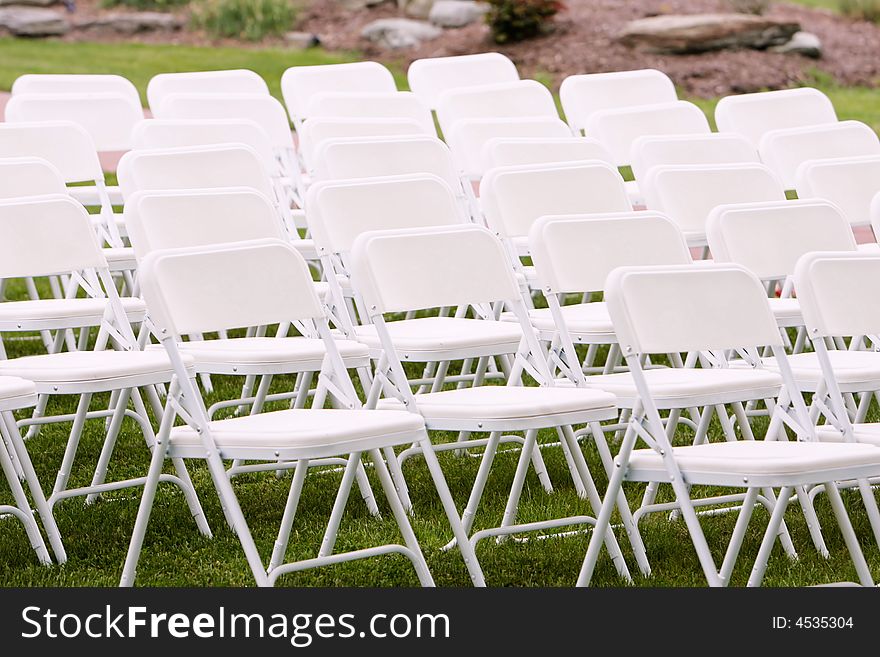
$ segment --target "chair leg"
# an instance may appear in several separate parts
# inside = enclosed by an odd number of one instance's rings
[[[792,487],[783,487],[773,508],[770,520],[766,528],[764,536],[747,584],[750,587],[759,587],[763,578],[769,557],[782,521],[792,493]]]
[[[720,576],[725,585],[729,584],[731,575],[741,548],[748,525],[753,514],[758,493],[758,488],[749,488],[743,501],[742,506],[735,525],[734,530],[725,555],[720,572]]]
[[[324,534],[318,555],[320,557],[329,556],[333,551],[339,527],[350,493],[358,467],[361,463],[360,453],[352,453],[349,458],[344,469],[342,480],[336,496],[329,521]]]
[[[33,512],[28,501],[11,458],[4,442],[0,441],[0,466],[7,480],[17,508],[20,513],[19,518],[22,522],[26,531],[29,541],[40,562],[45,565],[51,564],[51,559],[41,533],[33,516]]]
[[[556,429],[560,444],[578,496],[581,499],[587,499],[587,491],[581,478],[570,447],[569,442],[564,435],[562,427],[557,427]]]
[[[825,489],[845,542],[862,585],[867,586],[874,586],[874,582],[869,568],[864,556],[835,482],[826,482]]]
[[[104,442],[92,480],[91,485],[95,486],[104,483],[109,463],[113,453],[124,416],[124,410],[128,404],[131,393],[130,389],[119,390],[111,421],[108,427]],[[98,498],[98,494],[94,493],[86,496],[85,504],[90,505]]]
[[[874,494],[867,480],[862,479],[857,482],[861,496],[867,512],[876,543],[880,546],[880,514]]]
[[[375,517],[380,517],[380,512],[363,463],[359,462],[357,467],[356,478],[358,487],[363,500],[370,514]]]
[[[521,493],[527,473],[530,456],[535,450],[536,446],[537,430],[531,429],[526,432],[525,440],[521,449],[520,456],[513,480],[500,527],[507,527],[514,524],[515,520]],[[507,539],[506,535],[496,537],[496,542],[500,543]]]
[[[614,469],[592,533],[589,540],[588,547],[577,581],[576,586],[581,587],[589,586],[592,578],[602,545],[605,543],[604,537],[610,529],[610,519],[616,504],[618,494],[622,491],[622,484],[625,473],[625,469],[620,465],[620,460],[628,460],[631,447],[627,448],[625,443],[622,452],[626,452],[623,457],[618,456],[619,460],[614,462]]]
[[[309,464],[308,460],[299,460],[296,464],[277,539],[273,548],[268,570],[270,571],[282,564],[288,547],[290,534],[307,472]]]
[[[69,435],[67,444],[60,468],[56,476],[56,480],[53,489],[53,494],[49,501],[54,505],[54,498],[56,494],[65,490],[69,479],[73,462],[75,458],[84,425],[92,396],[89,392],[81,395],[78,404],[71,431]]]
[[[409,495],[408,486],[402,471],[402,468],[393,447],[385,447],[383,450],[389,471],[398,493],[400,500],[407,512],[412,513],[413,506]]]

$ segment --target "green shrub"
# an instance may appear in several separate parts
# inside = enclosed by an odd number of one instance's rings
[[[880,22],[880,0],[839,0],[839,9],[841,13],[849,17],[876,23]]]
[[[168,10],[189,4],[190,0],[101,0],[102,7],[116,7],[118,6],[141,10],[146,10],[157,11]]]
[[[215,36],[238,38],[254,41],[258,41],[267,36],[279,36],[290,30],[295,18],[295,9],[289,0],[204,0],[194,7],[193,22]]]
[[[497,43],[503,43],[519,41],[535,37],[550,31],[552,18],[565,7],[561,0],[488,0],[491,7],[486,16],[486,20],[490,27],[493,38]]]

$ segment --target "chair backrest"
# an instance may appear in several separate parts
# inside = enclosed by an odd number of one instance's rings
[[[464,225],[401,230],[373,231],[359,236],[352,249],[352,279],[372,315],[446,306],[472,305],[502,300],[518,300],[519,289],[502,243],[485,228],[473,225]]]
[[[629,165],[633,158],[633,143],[641,136],[672,135],[709,135],[711,131],[707,118],[699,107],[686,101],[675,101],[667,104],[645,105],[621,109],[598,110],[592,114],[585,127],[586,134],[600,142],[611,154],[619,166]]]
[[[796,189],[799,198],[823,198],[838,205],[852,225],[866,225],[870,223],[870,208],[873,198],[880,189],[880,155],[862,157],[814,160],[809,160],[800,165],[796,173]]]
[[[254,150],[241,144],[222,144],[220,145],[189,148],[130,151],[120,159],[117,175],[122,193],[126,199],[139,190],[190,189],[242,186],[254,188],[268,198],[275,198],[270,177],[259,156]]]
[[[424,173],[434,174],[442,179],[454,190],[460,189],[459,177],[448,147],[439,139],[427,136],[399,137],[370,137],[355,139],[329,139],[322,142],[315,157],[314,180],[338,180]]]
[[[623,181],[616,169],[600,161],[579,162],[505,167],[489,170],[480,183],[480,197],[488,226],[501,236],[511,238],[527,236],[534,222],[543,215],[555,215],[627,212],[632,209]]]
[[[60,173],[52,164],[43,158],[35,157],[0,157],[0,199],[43,195],[50,194],[67,194],[68,190]]]
[[[430,110],[412,92],[323,92],[314,95],[308,105],[308,117],[313,118],[379,118],[410,119],[422,124],[427,134],[435,131],[434,120]]]
[[[611,154],[596,140],[583,137],[535,138],[526,137],[513,138],[492,138],[483,146],[483,158],[489,168],[508,166],[591,160],[598,160],[614,165]]]
[[[134,149],[159,149],[193,147],[231,143],[245,144],[257,152],[269,172],[277,168],[277,162],[271,141],[265,131],[256,122],[246,119],[145,119],[135,127],[132,139]]]
[[[137,191],[127,200],[123,214],[128,235],[138,261],[154,250],[210,245],[260,239],[284,239],[284,229],[270,200],[252,188],[232,188]]]
[[[538,219],[529,231],[529,248],[542,289],[550,293],[583,293],[603,290],[609,273],[619,266],[688,264],[692,261],[686,242],[675,224],[662,214],[651,211],[589,215],[545,216]]]
[[[439,99],[437,109],[437,118],[444,135],[449,134],[455,123],[463,119],[486,118],[516,118],[531,117],[560,118],[551,93],[545,86],[535,80],[518,80],[513,82],[447,90]]]
[[[437,226],[467,223],[467,218],[452,189],[441,179],[428,173],[368,179],[316,182],[308,191],[306,202],[306,216],[311,234],[320,254],[349,253],[357,236],[368,231]]]
[[[0,278],[14,278],[55,274],[64,274],[83,269],[107,267],[88,213],[82,205],[67,195],[51,195],[39,197],[0,200]]]
[[[757,148],[763,135],[772,130],[837,122],[837,117],[833,106],[829,98],[819,90],[811,88],[790,89],[728,96],[721,99],[715,108],[715,119],[719,132],[733,132],[743,135]]]
[[[816,159],[841,158],[874,155],[880,155],[880,140],[875,132],[866,124],[856,121],[843,121],[836,123],[814,126],[776,130],[764,134],[760,141],[759,150],[762,161],[780,177],[787,189],[795,189],[797,168],[805,161]]]
[[[316,153],[322,142],[329,139],[392,136],[437,136],[434,131],[426,132],[423,125],[410,119],[315,118],[305,122],[299,130],[299,150],[308,169],[314,168]]]
[[[798,260],[804,253],[823,250],[846,251],[856,249],[856,243],[850,226],[840,209],[828,202],[820,199],[754,203],[719,206],[712,210],[707,221],[707,239],[715,262],[736,262],[751,270],[761,279],[776,280],[792,275]]]
[[[144,258],[139,269],[139,279],[151,319],[158,328],[176,336],[250,326],[264,325],[300,319],[314,319],[323,316],[322,305],[316,294],[305,259],[288,243],[280,240],[264,240],[188,248],[154,251]]]
[[[410,64],[407,73],[408,83],[413,92],[431,109],[437,109],[440,96],[447,90],[465,87],[475,87],[517,81],[519,74],[513,62],[507,56],[494,52],[469,55],[429,58],[416,60]]]
[[[457,121],[450,132],[444,134],[446,141],[461,172],[468,177],[478,179],[490,167],[484,158],[484,146],[493,138],[571,138],[571,129],[558,117],[530,117],[532,118],[468,119]]]
[[[166,96],[176,93],[227,94],[233,93],[260,94],[269,94],[269,89],[264,79],[253,71],[245,69],[228,70],[164,73],[153,76],[148,83],[146,92],[149,108],[155,113]]]
[[[108,92],[74,94],[17,94],[10,99],[5,108],[6,121],[14,123],[25,121],[71,121],[81,126],[91,137],[97,151],[118,151],[131,149],[131,134],[135,125],[144,118],[142,107],[124,94]]]
[[[298,129],[299,123],[308,117],[308,105],[314,95],[323,92],[393,92],[397,90],[393,76],[387,68],[378,62],[367,61],[351,63],[292,67],[284,71],[281,80],[282,95],[290,116]]]
[[[609,275],[604,291],[604,298],[623,353],[667,353],[706,350],[723,350],[764,346],[782,346],[781,337],[766,297],[766,291],[758,278],[745,268],[735,264],[708,264],[618,268]]]
[[[43,158],[56,167],[65,182],[79,182],[103,179],[103,174],[97,152],[91,136],[79,125],[70,121],[13,122],[0,122],[0,154],[4,157],[18,157],[33,156]]]
[[[707,218],[714,207],[725,204],[766,201],[784,201],[786,197],[781,183],[768,168],[760,164],[733,164],[729,165],[674,165],[653,167],[641,185],[645,195],[647,207],[663,212],[676,222],[686,237],[701,241],[705,235]]]
[[[718,164],[755,163],[760,161],[756,149],[742,136],[730,133],[661,136],[642,136],[633,141],[631,166],[636,180],[644,179],[651,167],[661,165],[694,164]]]
[[[295,148],[286,112],[281,102],[267,94],[230,94],[224,95],[214,94],[208,95],[189,93],[174,93],[166,96],[157,110],[156,117],[162,119],[247,119],[255,122],[266,132],[275,148],[281,150]]]
[[[583,131],[592,114],[597,111],[608,109],[619,109],[638,105],[674,102],[677,98],[676,90],[670,78],[660,71],[653,69],[636,70],[590,74],[572,75],[565,78],[560,85],[560,100],[568,122],[575,131]]]
[[[879,335],[880,331],[880,253],[856,252],[815,252],[806,254],[798,261],[795,271],[794,280],[800,306],[810,337]]]
[[[140,97],[137,89],[132,82],[123,76],[112,74],[26,74],[18,77],[13,83],[11,90],[12,95],[36,93],[41,94],[71,94],[94,93],[114,93],[124,95],[140,106]]]

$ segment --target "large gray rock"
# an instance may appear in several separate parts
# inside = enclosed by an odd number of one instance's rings
[[[388,18],[374,21],[368,24],[362,29],[361,36],[385,47],[394,49],[418,46],[421,42],[439,37],[442,33],[441,29],[426,22],[402,18]]]
[[[40,37],[47,36],[56,36],[66,34],[70,28],[68,21],[63,15],[50,9],[33,7],[5,7],[0,9],[0,33],[5,31],[16,36]]]
[[[738,49],[743,48],[762,49],[787,43],[800,28],[799,23],[751,15],[731,13],[725,14],[664,15],[635,20],[628,23],[618,38],[625,45],[642,48],[655,52],[681,54],[702,52],[725,49]]]
[[[465,26],[479,19],[488,11],[489,7],[487,3],[470,0],[436,0],[431,8],[428,18],[432,24],[446,28],[455,28]]]
[[[812,33],[801,31],[795,34],[788,43],[773,47],[769,50],[780,53],[791,54],[798,54],[817,59],[822,57],[822,45],[818,36]]]
[[[172,31],[181,29],[185,22],[183,18],[167,13],[146,11],[148,12],[106,12],[93,19],[77,23],[76,28],[86,30],[98,30],[109,31],[129,35],[143,32]]]

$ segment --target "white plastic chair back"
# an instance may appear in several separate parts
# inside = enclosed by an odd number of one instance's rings
[[[560,87],[560,100],[569,125],[577,132],[583,131],[593,113],[604,109],[618,109],[638,105],[674,102],[678,99],[674,85],[667,75],[655,69],[638,70],[591,74],[571,75],[563,80]]]
[[[125,95],[109,92],[75,94],[19,94],[12,96],[5,108],[6,121],[13,123],[43,121],[71,121],[81,126],[91,137],[97,151],[120,151],[131,149],[131,136],[134,126],[144,118],[141,105]]]
[[[653,167],[641,185],[646,197],[647,207],[664,213],[676,222],[689,241],[699,244],[704,243],[707,217],[715,207],[726,204],[767,201],[784,201],[786,197],[781,183],[768,168],[760,164],[735,164],[731,165],[678,165]]]
[[[493,52],[468,55],[420,59],[412,62],[407,71],[408,83],[412,91],[431,109],[437,109],[440,96],[448,90],[466,87],[477,87],[519,80],[519,73],[511,60],[502,54]]]
[[[385,66],[377,62],[366,61],[352,63],[291,67],[284,71],[281,80],[281,88],[283,99],[291,118],[298,131],[302,121],[308,117],[308,107],[313,95],[324,92],[373,92],[384,93],[397,91],[393,76]]]
[[[478,226],[468,225],[389,231],[376,231],[363,234],[357,239],[352,250],[352,279],[368,307],[376,307],[374,313],[402,312],[427,308],[476,304],[502,300],[518,300],[519,289],[502,244],[490,231]]]
[[[522,165],[591,160],[598,160],[611,164],[615,164],[609,152],[596,140],[582,137],[537,138],[522,137],[518,138],[492,138],[484,145],[482,156],[488,168]]]
[[[253,71],[245,69],[228,70],[164,73],[153,76],[148,83],[146,93],[149,106],[153,112],[157,110],[166,96],[175,93],[232,94],[269,94],[269,89],[264,79]]]
[[[661,165],[677,165],[755,163],[760,162],[757,151],[744,137],[734,134],[711,133],[707,134],[660,136],[642,136],[633,141],[631,166],[636,180],[644,179],[651,167]]]
[[[691,263],[691,257],[686,242],[675,224],[662,214],[651,211],[595,215],[543,216],[534,223],[529,233],[529,248],[542,289],[557,294],[603,291],[608,274],[617,267],[636,265],[674,265]]]
[[[370,137],[355,139],[332,139],[324,140],[318,150],[313,174],[315,180],[338,180],[425,173],[436,175],[442,179],[454,190],[460,189],[460,183],[451,153],[445,143],[434,137],[423,136],[404,137]]]
[[[467,119],[457,121],[451,130],[443,135],[462,174],[472,179],[479,179],[490,166],[484,158],[484,146],[491,140],[497,138],[543,138],[554,139],[571,137],[571,130],[559,117],[531,117],[533,118]]]
[[[796,182],[796,173],[799,166],[806,161],[816,159],[846,158],[873,155],[880,155],[880,140],[872,129],[865,124],[857,121],[842,121],[837,123],[815,126],[777,130],[766,133],[760,140],[759,151],[763,162],[773,170],[782,180],[787,189],[794,189]]]
[[[154,250],[201,246],[260,239],[284,239],[283,228],[270,199],[252,188],[234,188],[143,191],[135,192],[127,201],[123,214],[128,234],[138,261]]]
[[[406,119],[415,121],[423,125],[427,134],[435,130],[434,120],[430,110],[412,92],[323,92],[314,95],[308,106],[308,118],[375,118]]]
[[[809,160],[800,165],[796,173],[796,189],[799,198],[822,198],[837,204],[852,225],[866,225],[870,223],[870,209],[873,198],[880,189],[880,156],[865,156],[867,157],[813,160]]]
[[[431,175],[421,174],[359,180],[316,182],[309,190],[306,202],[308,226],[320,254],[349,253],[357,237],[364,232],[405,228],[438,226],[467,223],[467,219],[451,188],[442,179]],[[429,269],[433,266],[434,257],[422,263]]]
[[[736,262],[750,270],[763,280],[779,280],[793,274],[798,260],[805,253],[824,250],[843,251],[856,250],[856,245],[851,228],[839,208],[824,200],[795,200],[766,203],[756,203],[718,206],[710,213],[707,223],[707,239],[715,262]]]
[[[278,240],[264,240],[180,249],[152,251],[141,263],[139,280],[153,321],[160,330],[165,329],[176,336],[323,317],[322,305],[316,294],[305,259],[288,243]]]
[[[585,129],[587,136],[598,140],[611,154],[619,166],[629,165],[633,158],[633,143],[640,137],[646,136],[691,134],[708,135],[711,131],[707,118],[699,107],[686,101],[676,101],[671,103],[654,105],[645,105],[622,109],[599,110],[593,113],[587,123]]]
[[[605,288],[604,297],[622,351],[629,354],[686,352],[782,345],[781,337],[766,297],[766,290],[755,275],[743,267],[733,264],[707,264],[700,266],[690,265],[618,268],[609,275]]]
[[[227,187],[252,187],[269,198],[275,198],[270,177],[259,156],[253,149],[239,144],[192,148],[145,150],[126,153],[120,160],[117,174],[123,195],[127,200],[135,191],[144,190],[193,189]]]
[[[544,215],[559,215],[627,212],[632,210],[623,181],[616,169],[600,161],[586,161],[577,163],[516,166],[493,169],[485,173],[480,185],[480,197],[488,226],[498,234],[508,238],[526,237],[535,221]]]
[[[140,98],[139,93],[133,83],[123,76],[112,74],[25,74],[17,78],[13,83],[11,90],[12,95],[23,94],[71,94],[94,93],[115,93],[128,97],[140,107]]]
[[[520,118],[529,117],[560,118],[551,93],[545,86],[535,80],[519,80],[514,82],[476,87],[470,87],[447,90],[439,99],[437,109],[437,118],[444,135],[449,134],[456,122],[466,119],[483,118]]]
[[[159,149],[193,147],[233,143],[244,144],[256,151],[269,171],[275,170],[277,163],[272,144],[266,132],[256,122],[246,119],[146,119],[135,127],[132,139],[134,149]]]
[[[733,132],[745,136],[757,148],[763,135],[772,130],[822,124],[834,123],[838,120],[833,106],[829,98],[819,90],[811,88],[792,89],[728,96],[721,99],[715,108],[715,119],[719,132]]]
[[[94,143],[90,135],[79,125],[70,121],[53,121],[49,122],[0,122],[0,153],[4,157],[18,157],[33,156],[45,159],[57,169],[65,182],[75,182],[103,180],[103,173]]]
[[[0,198],[10,198],[58,194],[64,195],[68,193],[65,183],[59,171],[47,160],[37,157],[0,157]]]
[[[878,335],[880,331],[880,305],[877,301],[880,293],[880,254],[860,252],[814,252],[806,254],[798,261],[794,276],[795,286],[804,320],[811,337]]]

